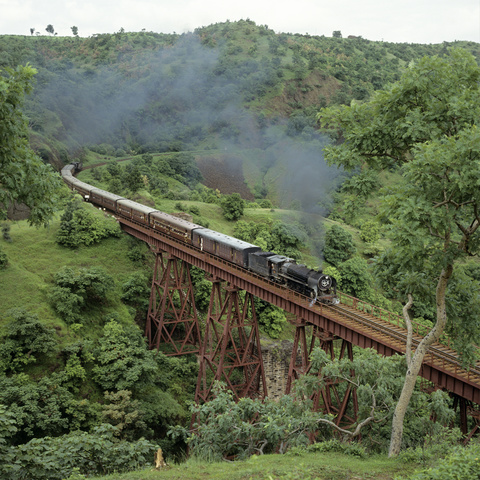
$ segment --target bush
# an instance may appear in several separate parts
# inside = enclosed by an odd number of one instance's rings
[[[357,443],[354,442],[350,443],[343,443],[336,439],[328,440],[322,442],[318,442],[311,445],[307,446],[306,451],[311,452],[318,452],[322,453],[327,452],[333,452],[364,458],[368,456],[365,448]]]
[[[214,388],[214,399],[202,405],[192,404],[191,408],[195,421],[191,430],[178,426],[170,430],[169,434],[175,438],[181,437],[186,439],[190,449],[190,454],[205,461],[220,461],[225,458],[233,456],[240,459],[247,458],[253,454],[282,453],[293,447],[305,446],[309,443],[308,434],[318,428],[317,421],[319,414],[312,411],[310,403],[285,394],[278,400],[241,398],[238,402],[234,401],[232,392],[225,390],[221,384],[216,384]]]
[[[68,324],[76,323],[79,319],[81,313],[87,311],[92,305],[103,301],[105,297],[114,287],[114,282],[113,278],[101,269],[97,268],[88,269],[84,268],[77,270],[67,267],[65,267],[55,274],[54,279],[55,284],[52,288],[49,295],[49,299],[54,309],[64,320]]]
[[[3,252],[0,248],[0,270],[4,269],[7,267],[8,263],[8,258],[5,252]]]
[[[121,233],[119,225],[111,219],[101,218],[94,214],[93,211],[87,209],[83,203],[76,198],[69,203],[62,216],[59,230],[56,237],[57,243],[69,247],[74,248],[83,245],[90,245],[110,236],[120,237]]]
[[[324,256],[326,261],[335,266],[338,267],[340,263],[344,262],[353,256],[356,250],[353,242],[352,235],[341,227],[334,224],[326,233],[324,252]]]
[[[4,223],[1,225],[2,235],[5,241],[10,242],[12,241],[12,239],[10,235],[10,229],[11,227],[9,223]]]
[[[342,263],[339,268],[342,276],[342,290],[343,292],[369,302],[372,300],[374,279],[368,269],[367,261],[359,256],[355,256]]]
[[[193,205],[189,207],[189,211],[194,215],[200,215],[200,211],[198,207],[199,206]]]
[[[94,380],[105,390],[129,390],[135,392],[144,385],[152,383],[154,376],[158,371],[155,361],[155,352],[148,350],[145,340],[138,327],[124,327],[116,322],[112,321],[105,325],[103,336],[94,352],[96,364],[92,371]]]
[[[39,357],[53,353],[57,344],[54,329],[48,328],[40,322],[37,316],[29,313],[21,309],[13,309],[6,313],[11,319],[5,328],[5,334],[2,338],[2,342],[0,346],[0,372],[9,373],[13,373],[21,371],[26,366],[36,362]]]
[[[462,447],[455,448],[451,454],[447,458],[440,460],[436,466],[429,468],[423,472],[410,476],[408,480],[441,480],[478,479],[480,468],[480,445],[476,444],[466,448]]]
[[[244,211],[244,201],[238,193],[233,193],[222,198],[221,203],[221,207],[225,218],[230,221],[234,221],[239,219],[243,215]]]
[[[13,449],[14,457],[9,469],[5,464],[3,467],[5,480],[24,479],[28,478],[35,479],[61,480],[67,478],[75,471],[83,475],[94,476],[136,470],[151,464],[157,446],[143,439],[133,442],[118,440],[115,436],[116,428],[107,424],[103,424],[94,428],[93,433],[75,432],[56,438],[36,438],[25,444]]]
[[[8,376],[0,376],[0,403],[6,406],[14,416],[18,430],[13,438],[13,443],[21,443],[34,437],[53,436],[67,433],[74,423],[78,423],[75,417],[82,404],[74,396],[62,383],[62,375],[55,372],[41,378],[33,380],[24,373]]]
[[[147,277],[143,274],[139,272],[134,272],[122,286],[122,292],[121,299],[128,304],[146,310],[149,304],[150,288]]]
[[[285,314],[283,310],[273,305],[268,305],[259,315],[259,322],[262,326],[264,331],[272,338],[278,338],[287,322]]]
[[[380,226],[377,221],[369,220],[361,224],[360,231],[360,237],[364,242],[371,243],[376,242],[380,237]]]

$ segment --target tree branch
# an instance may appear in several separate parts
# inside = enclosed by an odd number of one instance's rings
[[[407,304],[403,308],[403,316],[406,324],[407,330],[406,354],[407,367],[410,367],[411,361],[411,354],[412,356],[411,348],[412,350],[413,332],[412,323],[409,311],[413,304],[413,296],[410,294],[408,294],[408,300]]]

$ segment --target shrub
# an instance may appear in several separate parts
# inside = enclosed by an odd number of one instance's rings
[[[370,221],[363,222],[360,227],[360,237],[364,242],[371,243],[375,242],[379,239],[380,235],[380,226],[377,221],[369,220]]]
[[[259,204],[261,208],[273,208],[272,202],[268,199],[262,199]]]
[[[150,291],[150,287],[148,284],[148,280],[145,275],[139,272],[134,272],[122,286],[122,292],[121,299],[126,303],[130,305],[144,309],[148,309]]]
[[[272,338],[278,338],[287,322],[285,314],[283,310],[273,305],[268,305],[259,315],[259,323],[263,326],[263,330]]]
[[[94,352],[96,364],[92,371],[94,380],[105,390],[130,390],[134,392],[143,385],[152,382],[154,376],[158,371],[155,361],[155,353],[147,349],[145,339],[137,327],[125,327],[112,320],[104,326],[104,334]]]
[[[372,286],[374,282],[373,278],[368,269],[367,261],[359,256],[355,256],[342,263],[339,268],[342,276],[342,290],[346,293],[366,301],[371,301],[373,292]]]
[[[8,263],[8,258],[5,252],[3,252],[0,248],[0,270],[4,269],[7,267]]]
[[[97,268],[88,269],[84,268],[77,270],[67,267],[65,267],[55,274],[54,279],[55,285],[51,288],[49,299],[56,312],[69,324],[76,323],[79,319],[81,313],[86,311],[99,301],[103,301],[105,297],[114,287],[114,282],[113,278],[101,269]]]
[[[56,237],[56,242],[64,246],[74,248],[83,245],[90,245],[110,236],[120,237],[121,233],[119,225],[111,219],[103,218],[97,216],[92,211],[87,209],[83,203],[76,198],[69,203],[62,216],[59,230]]]
[[[10,235],[10,229],[11,227],[9,223],[4,223],[1,225],[2,235],[5,241],[10,242],[12,241],[12,239]]]
[[[115,436],[116,428],[107,424],[103,424],[94,428],[93,433],[75,432],[56,438],[35,438],[26,444],[18,446],[14,451],[15,456],[10,469],[6,470],[8,476],[2,478],[11,479],[29,478],[36,479],[61,480],[67,478],[74,472],[90,476],[129,471],[141,468],[151,463],[157,446],[143,439],[133,442],[118,440]]]
[[[186,439],[190,449],[190,454],[205,461],[220,461],[224,458],[234,456],[241,459],[251,455],[277,452],[284,453],[291,447],[306,446],[308,442],[308,434],[318,427],[317,422],[318,414],[310,410],[310,404],[287,394],[278,400],[241,398],[237,403],[233,398],[232,392],[225,390],[219,383],[214,386],[214,399],[204,404],[190,406],[195,420],[191,430],[178,426],[170,430],[169,434],[175,438],[181,437]],[[250,421],[255,415],[255,422]]]
[[[245,202],[238,193],[233,193],[222,198],[221,203],[221,207],[225,218],[230,221],[234,221],[239,219],[243,215],[244,211],[244,206]]]
[[[11,319],[5,328],[5,334],[2,338],[2,343],[0,346],[0,371],[7,373],[12,373],[21,371],[25,366],[36,362],[39,357],[52,353],[57,345],[56,339],[54,338],[55,332],[52,328],[48,328],[40,322],[37,316],[29,313],[21,309],[13,309],[6,313]]]
[[[480,462],[480,445],[476,444],[466,448],[462,447],[456,447],[449,456],[442,460],[440,460],[436,466],[429,468],[422,472],[409,477],[409,480],[443,480],[474,479],[479,478]]]
[[[356,250],[353,242],[352,235],[341,227],[334,224],[326,233],[324,252],[325,260],[331,264],[338,267],[340,263],[341,263],[352,257]]]

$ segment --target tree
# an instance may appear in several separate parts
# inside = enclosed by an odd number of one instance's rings
[[[100,217],[97,212],[93,210],[89,204],[85,204],[78,197],[72,199],[65,209],[64,213],[61,218],[60,228],[57,233],[56,238],[57,243],[67,247],[75,248],[81,245],[90,245],[110,236],[118,237],[122,234],[119,225],[110,218]]]
[[[12,309],[7,314],[11,321],[6,325],[5,330],[0,347],[0,371],[4,373],[13,373],[21,371],[27,365],[37,362],[38,358],[52,353],[57,345],[54,329],[48,328],[41,323],[36,315],[30,314],[23,310],[17,309]]]
[[[36,70],[28,65],[12,69],[8,68],[0,69],[0,136],[1,140],[0,155],[0,217],[6,217],[6,211],[11,204],[22,203],[30,208],[29,223],[36,226],[46,225],[53,214],[58,201],[57,196],[61,187],[60,177],[55,173],[50,165],[45,165],[29,146],[28,137],[27,120],[21,111],[25,94],[30,93],[32,89],[32,83]]]
[[[352,257],[355,253],[356,249],[351,234],[347,231],[338,225],[334,225],[326,232],[325,239],[324,255],[326,261],[335,266],[336,266]]]
[[[77,26],[73,26],[71,27],[72,33],[74,36],[78,36],[78,28]]]
[[[222,198],[221,205],[224,217],[228,220],[233,221],[237,220],[243,215],[244,211],[244,201],[238,193],[233,193]]]
[[[105,297],[114,287],[114,279],[100,268],[93,267],[88,269],[86,268],[75,270],[69,267],[64,267],[54,275],[54,284],[49,293],[49,299],[57,313],[69,324],[76,323],[87,310],[93,306],[103,301]]]
[[[124,439],[133,440],[140,437],[147,427],[141,418],[143,413],[139,408],[140,401],[131,399],[132,393],[128,390],[120,390],[116,392],[112,392],[104,391],[104,397],[109,403],[105,403],[102,407],[102,417],[105,422],[115,426],[117,430],[116,434],[119,438]]]
[[[468,348],[469,342],[477,344],[480,339],[480,330],[474,318],[476,307],[471,314],[467,309],[461,319],[447,305],[450,280],[458,264],[479,253],[480,241],[480,190],[478,186],[480,175],[480,134],[478,126],[480,117],[480,69],[472,55],[461,49],[450,49],[447,56],[425,57],[407,68],[400,81],[377,93],[368,103],[325,109],[318,115],[322,124],[340,129],[345,139],[342,145],[326,147],[327,160],[350,169],[365,164],[373,168],[398,168],[403,180],[386,192],[383,204],[383,219],[391,228],[392,247],[378,262],[379,268],[392,268],[392,261],[397,274],[392,280],[405,301],[404,316],[409,334],[406,349],[407,368],[403,390],[398,401],[393,419],[389,456],[397,456],[401,447],[404,419],[416,380],[424,357],[431,345],[439,339],[446,327],[450,329],[459,351],[466,354],[472,350]],[[430,293],[436,306],[435,324],[413,352],[410,313],[409,312],[424,286],[430,282],[436,286]],[[460,331],[469,331],[471,335],[454,336],[461,325]],[[454,329],[450,327],[453,319],[458,323]]]
[[[146,277],[142,272],[135,272],[130,275],[126,282],[122,286],[122,293],[121,298],[124,302],[141,310],[147,310],[149,304],[150,286]]]
[[[55,33],[54,28],[52,24],[48,24],[46,28],[46,31],[51,34],[54,35]]]
[[[144,183],[138,166],[133,164],[128,164],[123,173],[122,180],[123,185],[127,188],[133,193],[135,193],[143,187],[144,187]]]
[[[349,385],[355,389],[358,402],[358,414],[354,430],[347,431],[340,429],[333,421],[329,425],[342,433],[345,438],[353,438],[362,433],[362,444],[371,450],[381,451],[388,445],[390,432],[388,427],[395,410],[396,400],[403,387],[402,371],[405,367],[405,358],[399,355],[388,357],[380,355],[372,349],[364,349],[356,353],[353,359],[345,357],[331,360],[326,352],[317,346],[311,353],[311,370],[309,375],[304,375],[294,383],[297,394],[309,396],[327,384]],[[416,388],[412,397],[412,408],[406,419],[406,427],[405,444],[409,447],[424,446],[423,436],[441,432],[446,424],[451,423],[455,413],[450,407],[449,393],[438,390],[432,393],[427,393],[421,388]]]
[[[349,294],[357,298],[368,301],[372,300],[373,288],[372,290],[373,279],[368,269],[367,263],[365,259],[357,255],[341,263],[339,266],[342,276],[342,292]]]
[[[96,364],[93,370],[93,378],[104,390],[129,390],[135,392],[145,385],[152,382],[153,377],[158,371],[155,361],[155,353],[147,349],[145,339],[137,327],[124,327],[113,320],[104,326],[104,334],[95,352]]]

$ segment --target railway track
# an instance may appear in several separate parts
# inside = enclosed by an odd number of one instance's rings
[[[332,316],[341,316],[350,321],[355,323],[357,327],[370,332],[369,336],[373,337],[384,343],[389,345],[400,353],[404,353],[406,349],[407,337],[407,330],[400,326],[394,325],[364,311],[359,312],[355,307],[343,304],[325,307],[323,311],[330,310]],[[456,351],[443,344],[436,342],[430,348],[425,357],[424,363],[428,363],[437,368],[439,368],[473,383],[480,384],[480,361],[466,369],[462,364]],[[412,340],[412,348],[415,349],[423,338],[414,334]]]

